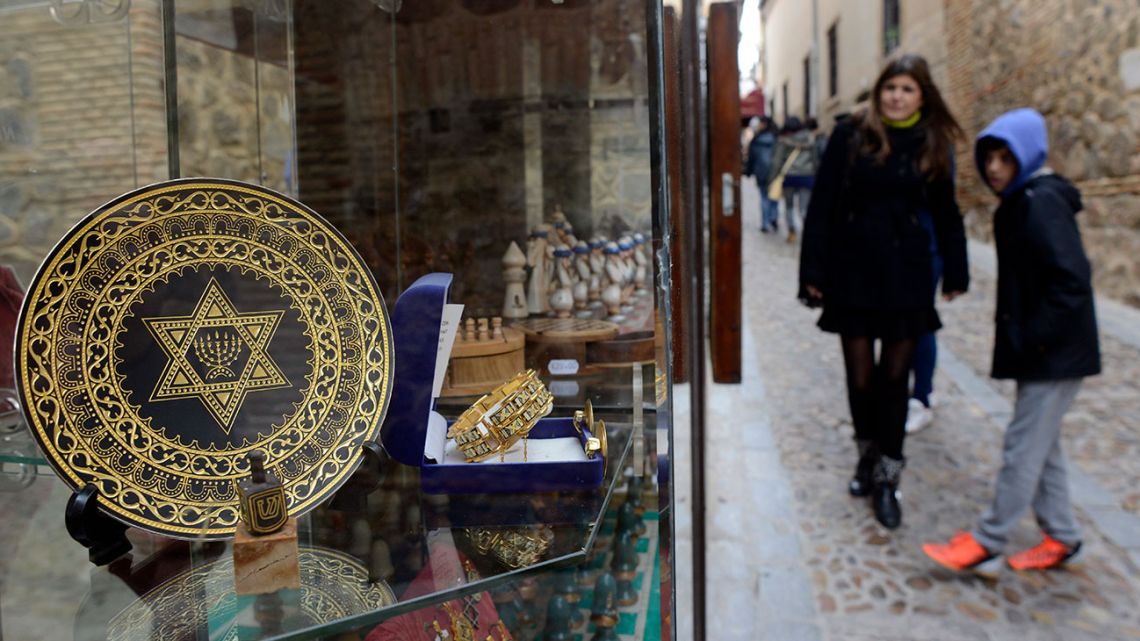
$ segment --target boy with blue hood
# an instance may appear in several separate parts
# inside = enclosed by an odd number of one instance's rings
[[[970,571],[992,577],[997,574],[1008,535],[1027,507],[1032,507],[1044,535],[1042,543],[1007,559],[1013,570],[1050,569],[1076,561],[1081,551],[1081,535],[1072,510],[1060,437],[1061,422],[1084,378],[1101,372],[1090,264],[1084,252],[1075,216],[1082,208],[1080,193],[1069,181],[1045,167],[1048,145],[1045,119],[1033,109],[1018,109],[1001,115],[976,137],[976,164],[986,183],[1002,199],[994,215],[994,233],[998,264],[998,282],[992,376],[1017,380],[1017,403],[1003,442],[1003,465],[998,476],[993,503],[971,532],[960,532],[946,544],[925,544],[922,550],[938,564],[956,571]]]

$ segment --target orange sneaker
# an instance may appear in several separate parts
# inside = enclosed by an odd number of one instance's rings
[[[922,548],[924,553],[938,564],[955,572],[970,571],[988,578],[996,578],[1002,565],[1001,555],[990,552],[977,542],[970,532],[959,532],[953,536],[948,544],[925,543]]]
[[[1042,542],[1034,547],[1009,557],[1008,562],[1011,568],[1018,571],[1031,570],[1046,570],[1079,562],[1081,550],[1081,543],[1079,542],[1070,547],[1046,534]]]

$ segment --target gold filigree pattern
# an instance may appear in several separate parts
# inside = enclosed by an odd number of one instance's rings
[[[291,516],[315,507],[345,481],[359,462],[362,442],[376,439],[390,396],[392,347],[387,312],[372,275],[344,238],[312,211],[288,198],[256,186],[221,180],[188,179],[155,185],[120,197],[83,219],[53,250],[32,282],[18,326],[19,387],[29,426],[55,470],[75,489],[92,483],[99,491],[101,507],[126,523],[171,536],[231,537],[240,515],[235,483],[250,473],[246,456],[254,448],[267,453],[266,468],[285,485]],[[288,382],[273,391],[251,385],[231,388],[254,399],[277,393],[292,394],[273,417],[252,416],[235,397],[216,396],[217,406],[204,416],[217,424],[188,431],[160,407],[197,399],[151,401],[151,395],[192,394],[176,385],[179,363],[168,385],[145,389],[132,382],[141,342],[151,342],[165,365],[182,348],[193,350],[193,339],[161,321],[194,314],[139,313],[152,308],[161,310],[173,288],[186,286],[197,303],[208,298],[207,277],[242,283],[243,288],[264,293],[262,308],[247,309],[247,297],[238,297],[226,330],[241,336],[240,356],[229,363],[233,345],[209,333],[216,367],[238,367],[260,383]],[[264,350],[283,340],[278,324],[291,318],[293,342],[281,352],[299,362],[287,379]],[[264,358],[253,358],[264,374],[247,367],[259,344]],[[198,362],[202,382],[210,383],[208,363]],[[162,350],[164,332],[176,352]],[[232,434],[227,426],[238,423],[248,427]],[[124,329],[135,325],[142,338]],[[228,378],[217,369],[215,382]]]
[[[207,627],[221,627],[220,622],[234,622],[245,607],[252,607],[254,597],[237,597],[233,591],[233,559],[227,556],[181,574],[146,594],[113,617],[106,628],[110,641],[133,641],[143,639],[173,639],[194,638]],[[385,582],[369,582],[367,569],[355,559],[344,553],[324,548],[301,548],[298,557],[301,581],[300,614],[306,625],[318,625],[377,610],[396,603],[395,595]],[[226,633],[211,629],[211,639],[216,634],[224,639],[237,638],[236,626]]]

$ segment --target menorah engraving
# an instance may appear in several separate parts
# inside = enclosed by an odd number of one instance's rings
[[[240,352],[242,344],[239,338],[228,332],[222,332],[214,331],[211,336],[207,331],[196,337],[193,343],[194,350],[199,360],[209,368],[206,374],[206,379],[213,379],[224,376],[232,377],[237,376],[228,366],[236,360]]]

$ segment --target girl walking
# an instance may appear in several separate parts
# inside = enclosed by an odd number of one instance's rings
[[[899,527],[902,515],[896,490],[905,461],[903,448],[908,401],[908,380],[918,338],[942,327],[934,305],[931,236],[921,219],[929,214],[943,267],[943,296],[949,301],[967,290],[969,280],[963,222],[954,196],[951,153],[953,142],[963,134],[932,80],[926,61],[918,55],[905,55],[890,63],[877,79],[867,110],[836,126],[823,156],[805,222],[800,268],[800,297],[807,305],[824,307],[818,327],[840,336],[859,461],[848,489],[853,496],[869,496],[876,519],[887,528]]]

